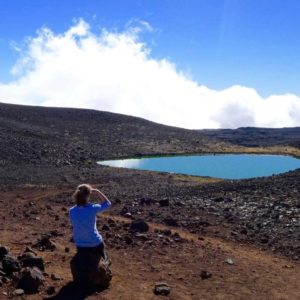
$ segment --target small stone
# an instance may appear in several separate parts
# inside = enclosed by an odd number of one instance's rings
[[[57,274],[51,274],[51,279],[55,281],[57,281],[61,280],[61,277]]]
[[[165,207],[169,206],[169,199],[165,198],[167,199],[163,199],[159,201],[159,203],[161,207]]]
[[[31,248],[31,247],[27,246],[24,251],[24,253],[29,253],[27,252],[32,253],[36,255],[38,254]]]
[[[62,236],[62,234],[57,231],[59,230],[54,229],[56,230],[51,230],[50,233],[51,236],[54,237]]]
[[[5,284],[10,282],[10,279],[7,277],[2,277],[2,282]]]
[[[133,217],[131,213],[130,212],[126,212],[123,216],[129,219],[132,219]]]
[[[225,264],[226,263],[230,265],[233,265],[234,263],[232,259],[230,258],[229,258],[225,260]]]
[[[56,244],[50,239],[51,235],[42,235],[41,240],[40,238],[36,244],[37,248],[38,246],[40,250],[49,250],[54,251],[56,248]]]
[[[102,227],[102,230],[107,231],[111,230],[110,229],[110,227],[106,224],[105,223]]]
[[[141,240],[146,241],[149,239],[148,235],[144,233],[136,233],[135,236],[136,237]]]
[[[200,274],[200,275],[202,279],[202,280],[207,279],[211,277],[212,277],[212,273],[211,273],[207,271],[202,270]]]
[[[126,213],[129,213],[129,211],[128,207],[125,206],[121,209],[120,214],[121,216],[125,216]]]
[[[133,241],[131,237],[127,235],[123,237],[125,238],[124,239],[127,245],[128,244],[129,245],[133,243]]]
[[[164,235],[168,236],[172,235],[172,231],[169,229],[164,229],[166,230],[162,230],[162,232]]]
[[[175,242],[181,242],[183,240],[177,232],[173,234],[172,237]]]
[[[132,222],[130,227],[130,231],[139,232],[147,232],[149,231],[149,227],[148,223],[143,220],[144,219],[138,219],[140,220],[136,220]]]
[[[295,268],[291,265],[284,265],[284,268],[290,269]]]
[[[49,286],[46,291],[47,294],[49,295],[53,295],[55,292],[55,287],[53,286]]]
[[[20,296],[24,294],[24,290],[22,289],[18,289],[14,290],[13,294],[16,296]]]
[[[109,218],[108,220],[108,224],[111,226],[116,224],[116,223],[113,219]]]
[[[169,216],[164,219],[164,223],[168,226],[172,226],[177,227],[178,225],[178,223],[176,219],[170,216]]]
[[[164,295],[166,296],[170,294],[171,289],[168,284],[164,282],[159,282],[161,283],[156,283],[154,289],[154,294],[159,295]]]
[[[244,228],[239,232],[242,234],[243,234],[247,235],[248,231]]]

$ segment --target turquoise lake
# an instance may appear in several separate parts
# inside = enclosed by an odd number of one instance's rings
[[[289,156],[281,155],[267,155],[245,154],[220,154],[215,155],[199,155],[159,157],[149,157],[134,159],[127,159],[103,161],[98,163],[106,166],[145,170],[183,174],[201,176],[206,176],[227,179],[242,179],[258,177],[269,176],[282,173],[300,168],[300,159]]]

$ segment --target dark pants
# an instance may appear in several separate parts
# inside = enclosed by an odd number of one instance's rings
[[[95,247],[77,247],[77,252],[80,253],[89,253],[99,255],[105,260],[107,259],[107,254],[106,256],[105,250],[104,243],[102,243]]]

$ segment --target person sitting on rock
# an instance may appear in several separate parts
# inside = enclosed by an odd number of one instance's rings
[[[77,252],[84,252],[96,254],[100,255],[105,261],[107,258],[104,247],[103,239],[100,233],[98,232],[96,224],[96,218],[97,214],[109,208],[111,203],[108,199],[100,190],[92,188],[89,184],[80,184],[77,188],[73,196],[77,204],[70,209],[70,217],[71,223],[73,227],[73,238],[75,243],[77,247]],[[89,203],[90,196],[92,193],[96,193],[101,201],[101,203],[97,204]]]

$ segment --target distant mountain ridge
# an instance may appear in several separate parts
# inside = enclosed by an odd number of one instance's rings
[[[300,148],[300,127],[273,128],[244,127],[236,129],[218,129],[198,130],[207,137],[216,139],[233,144],[242,146],[253,147],[260,147],[280,145],[285,145]]]

